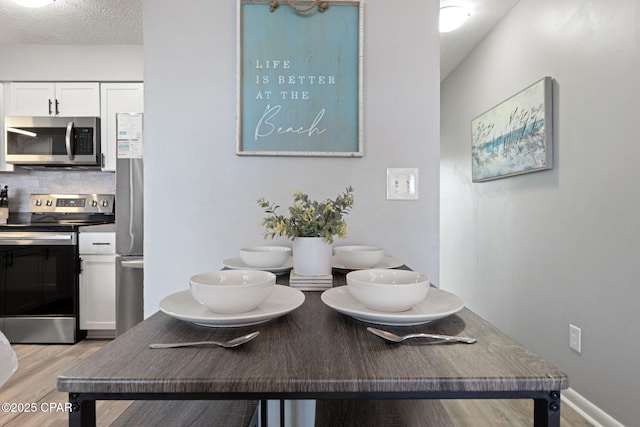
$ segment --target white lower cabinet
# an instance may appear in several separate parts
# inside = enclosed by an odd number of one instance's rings
[[[87,232],[80,234],[79,240],[80,244],[81,271],[80,278],[80,329],[91,331],[113,330],[115,335],[116,309],[115,244],[115,233],[107,232]]]

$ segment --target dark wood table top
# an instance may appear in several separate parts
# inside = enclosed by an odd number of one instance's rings
[[[479,341],[474,345],[458,344],[425,345],[423,341],[413,341],[398,345],[386,342],[366,331],[368,324],[336,312],[321,301],[319,292],[305,292],[306,299],[303,305],[291,313],[263,324],[237,328],[208,328],[175,319],[161,312],[156,313],[57,378],[58,391],[81,393],[207,393],[268,398],[317,398],[331,396],[364,396],[379,397],[426,396],[432,392],[506,392],[563,390],[569,386],[567,376],[551,364],[530,351],[466,308],[454,315],[420,326],[383,328],[403,332],[423,331],[475,337]],[[149,349],[149,344],[155,342],[225,340],[256,330],[261,334],[251,342],[235,349],[225,349],[216,347],[164,349]],[[344,274],[334,273],[334,286],[344,284]],[[288,282],[286,275],[278,280]]]

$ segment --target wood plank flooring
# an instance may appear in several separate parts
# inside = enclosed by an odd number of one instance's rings
[[[67,425],[68,415],[63,405],[68,402],[68,395],[55,391],[55,381],[57,376],[81,360],[99,349],[109,341],[103,340],[86,340],[74,345],[15,345],[14,349],[18,355],[19,369],[0,389],[0,403],[12,403],[34,407],[36,412],[0,412],[0,426],[15,427],[59,427]],[[434,424],[425,419],[425,425],[464,427],[490,426],[495,427],[521,427],[532,426],[533,402],[528,400],[443,400],[442,403],[451,422]],[[97,426],[109,426],[132,402],[126,401],[99,401],[96,406]],[[566,427],[587,427],[591,425],[565,404],[563,404],[561,426]]]
[[[59,427],[68,425],[68,414],[63,407],[61,411],[49,411],[50,404],[55,403],[65,404],[68,400],[68,394],[55,391],[55,382],[58,375],[99,349],[109,341],[103,340],[86,340],[74,345],[14,345],[13,347],[18,357],[18,370],[0,389],[0,403],[35,404],[36,411],[28,413],[0,412],[0,426],[15,427],[40,426],[45,427]],[[96,404],[99,426],[108,426],[128,407],[131,402],[125,401],[103,401]]]

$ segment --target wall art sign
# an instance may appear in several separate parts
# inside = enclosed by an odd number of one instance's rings
[[[354,157],[362,156],[362,25],[363,15],[359,1],[330,1],[325,11],[314,9],[305,13],[297,12],[284,0],[275,8],[269,0],[238,0],[238,64],[237,155],[328,156]],[[300,7],[311,3],[297,2]]]
[[[476,118],[472,120],[472,182],[479,182],[553,168],[552,117],[552,77],[545,77]]]

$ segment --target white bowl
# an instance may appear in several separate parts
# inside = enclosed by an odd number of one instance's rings
[[[371,268],[377,265],[384,258],[384,250],[381,248],[373,246],[357,245],[353,245],[349,246],[339,246],[334,248],[337,259],[345,268]]]
[[[384,312],[399,312],[408,310],[426,297],[430,284],[430,278],[424,274],[407,270],[383,269],[366,269],[350,272],[346,275],[347,285],[351,294],[368,308],[372,310]]]
[[[190,278],[190,288],[193,298],[212,312],[230,314],[247,312],[255,309],[274,291],[276,276],[272,273],[259,270],[222,270],[197,274]]]
[[[250,267],[263,268],[272,268],[279,267],[285,264],[292,251],[290,247],[280,246],[255,246],[240,249],[240,256],[243,262]]]

